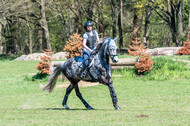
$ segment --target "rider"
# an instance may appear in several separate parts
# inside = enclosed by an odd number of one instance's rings
[[[94,50],[96,41],[100,42],[99,41],[98,33],[96,31],[92,30],[93,28],[93,23],[91,21],[87,21],[84,23],[84,27],[86,31],[85,32],[83,35],[83,56],[84,60],[89,57],[91,53],[95,53],[95,51]],[[85,66],[82,73],[81,77],[84,77],[86,72],[86,67],[88,64],[88,60],[85,61]]]

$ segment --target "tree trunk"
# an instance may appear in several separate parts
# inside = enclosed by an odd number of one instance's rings
[[[43,41],[42,43],[43,37],[43,32],[41,27],[38,27],[38,36],[39,50],[42,51],[43,49]]]
[[[51,49],[49,50],[53,49],[51,47],[49,36],[49,32],[46,18],[45,9],[45,0],[41,0],[41,11],[40,9],[41,13],[41,17],[42,15],[41,19],[42,27],[44,32],[44,36],[47,48],[47,49]]]
[[[182,21],[184,27],[184,13],[185,15],[184,10],[185,0],[182,0],[181,12],[182,14]]]
[[[176,18],[175,20],[175,11],[173,5],[171,5],[171,22],[169,22],[169,24],[170,30],[172,34],[172,39],[174,44],[175,42],[176,46],[179,46],[179,44],[177,40],[177,34],[175,22]],[[171,4],[171,3],[170,2],[170,4]]]
[[[32,36],[31,28],[27,20],[28,33],[28,40],[27,44],[29,49],[29,54],[32,54],[33,50],[31,49],[33,49]]]
[[[134,9],[134,13],[133,26],[132,39],[132,40],[136,40],[134,39],[138,38],[139,22],[139,18],[137,13],[138,11],[138,9],[136,8]]]
[[[78,18],[78,21],[75,23],[79,25],[76,26],[79,28],[78,31],[79,34],[83,34],[83,25],[82,18],[82,14],[81,10],[78,10],[78,16],[77,14]],[[82,1],[78,0],[78,9],[80,6],[80,2]],[[93,13],[92,9],[90,13],[92,12],[92,14],[90,18],[92,18],[93,14]],[[92,0],[91,1],[92,3]]]
[[[182,44],[183,32],[183,17],[181,3],[180,1],[178,4],[179,8],[178,6],[179,10],[178,8],[179,11],[178,12],[177,18],[178,16],[177,21],[178,19],[177,24],[178,22],[177,26],[178,24],[178,37],[177,35],[178,39],[177,41],[179,46],[179,44]],[[184,11],[183,10],[183,12],[184,12]]]
[[[69,35],[69,36],[72,35],[73,30],[72,29],[72,23],[70,15],[71,17],[71,11],[69,11],[68,23]]]
[[[152,9],[151,8],[146,6],[146,10],[145,14],[146,12],[145,19],[145,27],[144,31],[145,29],[144,34],[143,41],[145,48],[149,47],[149,38],[150,26],[150,22],[152,11]]]
[[[103,35],[104,37],[105,35],[105,30],[103,26],[104,18],[103,17],[104,13],[103,8],[104,7],[103,0],[102,0],[101,5],[101,24],[100,22],[101,26],[100,25]]]
[[[58,10],[58,11],[59,17],[64,28],[64,30],[65,36],[63,42],[64,40],[65,42],[65,37],[68,39],[69,38],[68,29],[66,23],[65,17],[63,13],[59,11],[61,10]]]
[[[122,20],[123,16],[122,18],[122,7],[123,5],[122,0],[120,0],[120,4],[119,2],[120,6],[120,12],[118,16],[118,23],[119,37],[119,48],[122,48],[123,46],[123,33]]]
[[[103,0],[99,1],[100,4],[98,6],[98,33],[102,35],[100,36],[103,37],[105,36],[105,31],[103,23],[104,19],[103,16],[104,14],[103,9],[104,3],[103,5]],[[100,8],[100,6],[101,6],[101,7]]]
[[[171,26],[173,25],[169,24],[170,30],[172,34],[172,40],[174,44],[175,42],[176,46],[178,46],[177,37],[175,29],[173,28],[176,28]]]
[[[171,12],[170,0],[167,0],[168,4],[167,8],[169,13]]]
[[[116,36],[116,11],[115,13],[116,9],[116,4],[114,0],[111,0],[112,16],[112,37],[115,38]]]
[[[112,37],[115,38],[116,36],[116,25],[115,14],[112,14]]]
[[[2,24],[0,22],[0,54],[3,54],[3,50],[2,39],[2,34],[1,36],[2,28]]]
[[[93,0],[90,0],[89,2],[87,14],[88,14],[87,20],[92,20],[93,15],[94,5]]]
[[[189,20],[188,20],[188,35],[190,36],[190,11],[189,11]],[[190,9],[189,9],[190,10]]]
[[[28,28],[28,40],[27,44],[29,49],[29,54],[32,54],[33,52],[33,44],[34,46],[32,39],[32,29],[29,23],[29,16],[28,18],[29,14],[30,8],[27,8],[27,12],[28,11],[26,16],[27,20],[26,25]],[[27,4],[28,4],[28,3],[27,2]]]

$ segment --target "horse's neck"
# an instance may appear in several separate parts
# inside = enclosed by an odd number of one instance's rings
[[[106,46],[107,42],[103,44],[98,53],[98,54],[100,58],[100,60],[101,60],[108,65],[109,65],[109,55],[108,57],[107,52],[105,56]]]

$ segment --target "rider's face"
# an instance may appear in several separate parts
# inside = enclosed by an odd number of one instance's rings
[[[87,30],[90,31],[92,31],[92,26],[87,26]]]

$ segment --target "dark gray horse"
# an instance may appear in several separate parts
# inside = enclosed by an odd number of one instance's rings
[[[81,76],[82,69],[84,62],[85,59],[81,58],[83,57],[77,57],[71,58],[66,61],[65,62],[58,65],[50,76],[46,85],[41,87],[44,90],[46,90],[51,93],[56,83],[56,81],[61,72],[64,74],[71,83],[67,89],[66,88],[66,93],[62,104],[65,109],[69,109],[69,108],[66,103],[69,95],[74,88],[75,90],[77,95],[87,109],[93,109],[83,98],[79,90],[78,83],[80,80],[92,82],[98,82],[108,86],[109,88],[110,94],[112,99],[113,105],[116,109],[120,109],[120,108],[117,104],[118,100],[112,83],[112,71],[111,66],[109,62],[109,56],[112,60],[112,62],[118,62],[118,58],[116,50],[117,50],[116,39],[118,38],[113,39],[109,38],[104,38],[104,40],[96,46],[95,51],[96,53],[93,54],[89,56],[89,63],[87,67],[86,76],[84,77]]]

